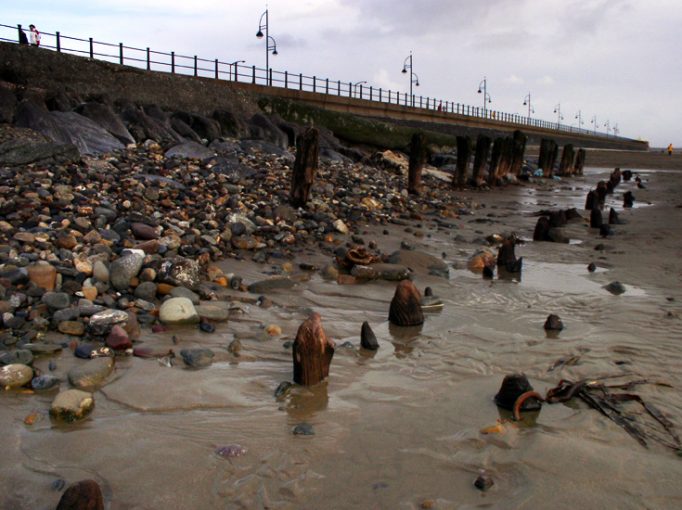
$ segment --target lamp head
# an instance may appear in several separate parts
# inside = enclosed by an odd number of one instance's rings
[[[415,84],[415,86],[417,86],[418,88],[419,84],[419,81],[417,80]]]
[[[403,73],[407,73],[406,67],[403,67],[402,72]]]
[[[278,55],[278,53],[276,49],[274,49],[273,48],[272,55],[276,55],[274,56]]]
[[[478,92],[479,94],[483,92],[482,91],[479,87]]]
[[[488,103],[491,103],[491,99],[489,97],[488,99]]]
[[[262,31],[259,29],[256,35],[256,36],[258,39],[262,39],[264,35]]]
[[[524,106],[527,105],[527,102],[524,100],[523,104]]]

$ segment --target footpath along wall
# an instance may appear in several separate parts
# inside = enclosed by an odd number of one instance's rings
[[[61,95],[76,95],[85,99],[96,97],[110,102],[129,101],[141,104],[155,104],[163,108],[187,111],[207,115],[219,108],[231,111],[235,116],[247,118],[259,111],[278,114],[287,120],[325,126],[341,139],[356,143],[395,148],[405,144],[411,132],[417,129],[444,135],[437,143],[454,141],[457,136],[476,137],[481,134],[494,138],[511,135],[517,128],[524,132],[530,145],[540,145],[542,139],[550,138],[560,145],[572,144],[578,147],[630,150],[648,150],[648,143],[644,141],[571,133],[432,110],[366,100],[244,83],[150,71],[9,43],[0,43],[0,81],[42,93],[47,97],[57,98]],[[7,99],[9,94],[0,87],[0,122],[11,122],[12,106]],[[361,118],[372,122],[359,122]]]

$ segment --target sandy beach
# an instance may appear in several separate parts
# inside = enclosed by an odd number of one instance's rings
[[[169,326],[154,333],[146,323],[135,345],[157,352],[202,347],[214,352],[211,366],[193,370],[180,361],[117,354],[114,372],[93,391],[95,409],[85,420],[71,424],[56,423],[47,414],[56,392],[15,389],[2,393],[2,508],[55,508],[64,484],[94,478],[103,489],[106,508],[306,508],[674,508],[682,500],[680,455],[654,441],[642,446],[622,428],[579,400],[549,405],[517,422],[492,400],[506,374],[523,373],[541,394],[564,379],[573,381],[611,376],[618,382],[647,381],[630,390],[652,404],[678,429],[682,424],[681,363],[682,242],[678,226],[682,220],[682,165],[678,156],[605,152],[589,154],[584,176],[556,179],[539,179],[489,190],[450,190],[434,177],[425,177],[425,193],[418,199],[402,201],[388,221],[354,222],[350,233],[333,232],[284,258],[255,263],[250,252],[214,262],[226,276],[238,276],[245,285],[284,276],[293,284],[257,292],[227,289],[215,299],[230,312],[227,321],[214,321],[215,332],[205,334],[196,326]],[[417,289],[431,288],[444,305],[442,310],[427,313],[423,327],[397,328],[386,320],[396,281],[330,278],[334,250],[360,242],[408,267]],[[280,383],[292,380],[291,344],[301,323],[313,310],[321,315],[323,327],[337,345],[328,380],[311,388],[296,386],[276,396]],[[590,226],[584,197],[617,166],[632,170],[642,183],[622,182],[606,200],[605,213],[613,206],[622,221],[606,239]],[[471,256],[483,248],[497,254],[496,237],[514,233],[520,240],[515,253],[524,260],[522,274],[486,279],[466,267]],[[49,331],[43,341],[66,346],[55,354],[35,356],[33,367],[66,381],[68,373],[84,361],[73,356],[74,337]],[[574,208],[583,216],[563,227],[569,244],[532,241],[538,211]],[[399,198],[403,176],[382,177],[378,171],[373,182],[349,176],[347,200],[364,194]],[[368,320],[381,346],[375,353],[360,348],[360,324]],[[332,172],[325,167],[313,188],[313,198],[329,195]],[[565,327],[559,334],[547,335],[542,325],[549,314],[559,315]],[[636,403],[627,403],[628,412],[663,437]],[[485,492],[473,485],[482,473],[494,482]],[[626,292],[616,296],[603,287],[617,280]],[[623,192],[632,191],[636,206],[623,209]],[[227,446],[239,446],[238,455],[216,454]]]

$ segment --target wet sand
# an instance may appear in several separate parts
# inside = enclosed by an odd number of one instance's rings
[[[176,328],[166,333],[144,333],[145,346],[177,349],[199,345],[213,348],[218,355],[211,368],[195,371],[138,358],[119,359],[114,380],[95,393],[96,410],[87,421],[72,427],[55,426],[45,417],[30,428],[21,422],[29,412],[48,408],[52,395],[6,394],[0,420],[3,432],[2,501],[5,508],[54,508],[61,494],[50,487],[54,480],[96,479],[102,485],[109,509],[226,508],[677,508],[682,500],[682,464],[676,454],[654,443],[646,450],[619,427],[578,401],[548,406],[519,425],[505,422],[500,433],[484,434],[480,430],[510,417],[495,406],[493,398],[505,374],[523,371],[541,393],[563,378],[574,380],[616,374],[672,384],[672,388],[645,384],[635,390],[662,410],[678,428],[682,425],[681,364],[682,360],[682,237],[682,173],[670,170],[651,171],[624,164],[642,176],[646,189],[636,189],[634,182],[621,184],[607,200],[627,223],[615,226],[615,235],[605,240],[583,220],[566,228],[572,244],[531,242],[537,210],[583,206],[586,193],[613,168],[587,168],[584,177],[540,181],[487,192],[467,191],[460,195],[486,205],[445,224],[428,217],[388,227],[367,226],[361,236],[389,253],[405,242],[448,263],[449,278],[431,275],[416,259],[412,265],[416,287],[430,286],[445,303],[443,312],[429,314],[422,328],[394,328],[386,322],[395,282],[340,285],[317,274],[292,289],[268,292],[276,306],[266,309],[237,301],[230,320],[208,336],[192,328]],[[274,397],[275,387],[292,378],[291,351],[286,345],[310,310],[321,313],[324,329],[338,343],[328,381],[312,388],[295,388],[281,401]],[[489,235],[513,232],[528,241],[515,250],[525,260],[521,279],[488,281],[466,269],[467,260]],[[220,267],[251,281],[263,279],[272,268],[244,261],[225,260]],[[373,355],[359,349],[360,324],[368,320],[382,347]],[[541,327],[549,313],[559,314],[566,328],[555,338],[549,338]],[[225,459],[214,454],[215,447],[235,443],[249,450],[243,457]],[[496,482],[485,494],[472,486],[481,469]],[[616,297],[602,288],[614,279],[624,284],[627,292]],[[313,436],[294,436],[291,429],[304,421],[314,426]],[[579,356],[578,364],[547,371],[560,357]],[[634,209],[622,210],[622,192],[631,190],[636,198]],[[298,261],[320,264],[329,260],[312,250]],[[238,359],[227,353],[227,345],[237,337],[243,344]],[[66,351],[56,361],[64,374],[75,362]],[[283,334],[271,338],[264,330],[268,324],[279,324]],[[586,270],[591,261],[599,267],[593,274]],[[44,370],[48,359],[35,362]]]

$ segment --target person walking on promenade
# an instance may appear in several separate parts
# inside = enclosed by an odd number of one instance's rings
[[[31,45],[38,46],[40,45],[41,36],[40,33],[33,24],[29,24],[30,34],[30,39]]]
[[[19,44],[24,45],[28,45],[29,43],[27,36],[23,29],[19,29]]]
[[[672,143],[670,143],[667,148],[668,155],[671,156],[673,151],[673,147]]]

